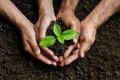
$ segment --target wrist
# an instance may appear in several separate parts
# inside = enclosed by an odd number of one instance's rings
[[[64,11],[65,10],[70,10],[75,11],[77,5],[79,1],[80,0],[63,0],[61,5],[60,9]]]
[[[53,0],[38,0],[38,6],[39,10],[38,8],[39,15],[44,14],[51,14],[52,13],[53,14],[54,13],[53,4]]]
[[[100,24],[101,25],[109,19],[109,17],[110,17],[118,11],[116,10],[118,7],[118,6],[115,1],[109,0],[104,0],[100,2],[93,10],[84,20],[86,22],[88,22],[94,24],[95,28],[99,28]],[[116,5],[111,5],[114,3]],[[120,5],[120,2],[118,2],[119,3]]]
[[[61,12],[63,12],[61,13],[68,11],[66,12],[70,12],[75,13],[75,9],[73,9],[69,7],[63,7],[62,9],[62,7],[58,10]]]
[[[85,19],[81,21],[81,27],[87,26],[91,29],[97,30],[98,28],[97,24],[90,20],[92,19],[88,18],[90,19],[86,18]]]
[[[16,18],[16,19],[11,21],[19,30],[24,32],[26,29],[34,28],[34,24],[29,20],[25,17],[23,18],[19,19],[21,18]]]

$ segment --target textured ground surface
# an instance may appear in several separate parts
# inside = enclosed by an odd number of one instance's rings
[[[120,78],[120,14],[115,14],[117,15],[112,16],[108,21],[99,28],[97,33],[96,40],[94,44],[91,48],[86,54],[85,58],[77,60],[68,66],[67,66],[63,68],[59,67],[54,67],[46,65],[38,61],[24,51],[23,48],[20,34],[17,28],[7,20],[5,18],[1,17],[0,18],[0,80],[119,80]],[[37,9],[36,3],[31,0],[13,0],[17,7],[34,23],[36,22],[37,18],[37,11],[34,9]],[[97,0],[80,0],[81,2],[78,6],[76,12],[76,16],[81,20],[97,5],[99,1]],[[57,12],[59,8],[59,4],[60,4],[59,0],[55,0],[54,5],[56,13]]]

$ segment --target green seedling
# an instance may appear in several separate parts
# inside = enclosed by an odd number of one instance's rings
[[[53,34],[54,32],[55,36],[47,36],[41,40],[39,44],[40,46],[49,47],[55,44],[56,40],[57,40],[62,44],[64,44],[64,41],[67,40],[71,40],[75,38],[77,35],[79,33],[73,30],[71,30],[69,29],[62,32],[61,27],[56,23],[54,23],[53,28]]]

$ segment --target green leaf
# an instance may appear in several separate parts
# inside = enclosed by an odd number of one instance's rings
[[[61,36],[62,31],[60,27],[57,23],[54,23],[53,27],[53,31],[54,33],[57,37]]]
[[[62,36],[60,36],[57,38],[60,43],[63,44],[64,44],[64,40]]]
[[[74,39],[77,35],[78,33],[76,31],[72,30],[67,30],[63,32],[62,35],[63,39],[66,40],[70,40]]]
[[[53,45],[54,43],[55,45],[56,39],[54,36],[47,36],[41,40],[39,44],[41,46],[48,47]]]

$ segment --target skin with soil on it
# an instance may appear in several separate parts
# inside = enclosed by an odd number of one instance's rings
[[[63,68],[59,67],[55,67],[49,66],[38,61],[30,55],[25,52],[23,48],[21,37],[20,33],[16,27],[7,20],[4,18],[0,16],[0,80],[119,80],[120,78],[120,14],[118,13],[110,18],[109,20],[98,29],[95,43],[93,45],[89,51],[86,54],[84,59],[80,59],[75,61],[71,64]],[[37,21],[37,3],[33,0],[12,0],[19,9],[34,23]],[[77,7],[76,11],[76,15],[80,20],[84,19],[85,16],[98,4],[100,0],[80,0],[80,2]],[[54,0],[55,13],[59,10],[60,0]]]

